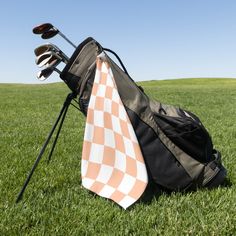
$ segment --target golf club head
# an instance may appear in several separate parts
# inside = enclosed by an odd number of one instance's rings
[[[59,65],[62,60],[58,58],[52,57],[44,66],[46,67],[44,68],[53,67],[54,67],[54,70],[58,64]]]
[[[40,25],[39,25],[33,28],[33,33],[36,34],[41,34],[41,37],[44,39],[48,39],[53,37],[58,34],[63,38],[70,44],[75,48],[76,48],[76,45],[71,42],[66,36],[50,23],[45,23]]]
[[[56,64],[57,65],[61,62],[56,61],[53,61],[53,63],[52,61],[50,65],[49,63],[49,66],[42,70],[37,73],[37,78],[41,81],[45,80],[55,71],[60,74],[62,72],[56,68]]]
[[[45,45],[40,45],[40,46],[34,49],[34,53],[36,57],[37,57],[50,50],[51,48],[50,44],[43,44]]]
[[[42,70],[37,73],[37,78],[41,81],[46,80],[53,72],[54,71],[52,67],[47,67],[49,68],[46,68]]]
[[[61,58],[58,53],[52,51],[48,51],[42,54],[37,57],[36,58],[35,63],[40,67],[41,67],[46,64],[53,58],[57,59],[62,60],[62,56]]]
[[[42,45],[41,45],[34,49],[34,53],[37,57],[38,56],[48,51],[53,50],[51,51],[61,52],[61,50],[55,45],[51,43],[47,43]]]
[[[51,29],[47,31],[46,30],[43,34],[42,32],[41,38],[44,39],[49,39],[55,36],[59,33],[59,30],[52,28],[54,29]]]
[[[40,67],[46,66],[46,67],[56,61],[56,62],[60,62],[58,64],[62,61],[61,59],[53,56],[49,57],[51,58],[46,59],[40,63],[41,64],[37,66]]]
[[[53,28],[55,27],[50,23],[45,23],[40,25],[39,25],[33,28],[33,30],[32,30],[34,34],[42,34],[47,31],[48,31]]]
[[[63,52],[55,45],[50,43],[46,43],[48,44],[44,44],[36,48],[35,47],[34,53],[36,56],[37,57],[38,57],[46,52],[50,51],[57,52],[61,58],[62,58],[63,62],[67,63],[69,61],[69,57]]]

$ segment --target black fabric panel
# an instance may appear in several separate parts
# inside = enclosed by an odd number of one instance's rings
[[[185,189],[191,186],[192,180],[181,165],[178,162],[170,151],[165,147],[151,127],[144,123],[134,112],[127,108],[126,109],[129,117],[132,124],[138,140],[142,151],[149,174],[155,183],[160,185],[170,190],[181,190]]]
[[[155,114],[154,118],[156,122],[169,139],[178,146],[185,152],[192,157],[202,163],[210,162],[212,158],[212,152],[213,148],[210,136],[205,129],[203,125],[199,125],[199,123],[191,118],[186,116],[178,117],[174,117],[168,116],[161,114]]]

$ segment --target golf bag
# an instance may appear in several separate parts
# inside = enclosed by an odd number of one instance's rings
[[[104,59],[109,65],[113,74],[119,95],[135,132],[144,159],[148,174],[149,180],[154,182],[158,186],[171,191],[180,191],[202,187],[215,187],[220,185],[226,177],[226,171],[221,162],[221,156],[219,152],[214,149],[211,138],[207,131],[197,116],[190,112],[180,108],[169,105],[162,104],[161,102],[152,100],[146,95],[142,88],[135,83],[128,74],[123,64],[117,55],[109,49],[104,48],[92,38],[87,38],[76,49],[60,76],[70,89],[77,95],[80,108],[86,117],[96,70],[96,62],[97,56],[102,54]],[[111,52],[115,55],[121,65],[122,69],[107,55],[106,51]]]

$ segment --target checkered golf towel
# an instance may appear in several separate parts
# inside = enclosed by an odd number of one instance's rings
[[[97,58],[96,66],[97,64],[96,72],[87,114],[82,156],[82,185],[88,189],[103,197],[111,199],[117,203],[125,209],[137,201],[144,191],[148,181],[147,173],[142,154],[135,134],[116,87],[115,81],[109,64],[101,56]]]

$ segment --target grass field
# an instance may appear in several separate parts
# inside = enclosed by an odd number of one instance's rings
[[[149,96],[165,103],[180,106],[197,114],[210,132],[216,148],[222,152],[223,162],[228,171],[228,175],[231,185],[211,190],[200,190],[190,193],[174,193],[170,195],[165,194],[152,198],[149,202],[141,201],[125,211],[109,200],[94,195],[81,187],[80,168],[81,150],[85,120],[82,114],[72,107],[70,108],[50,164],[47,163],[46,154],[40,162],[26,191],[23,200],[19,204],[15,204],[16,197],[49,131],[57,116],[65,97],[69,91],[63,83],[40,85],[16,85],[0,84],[0,212],[0,235],[133,235],[236,235],[236,103],[236,80],[230,79],[190,79],[186,80],[140,82]]]

